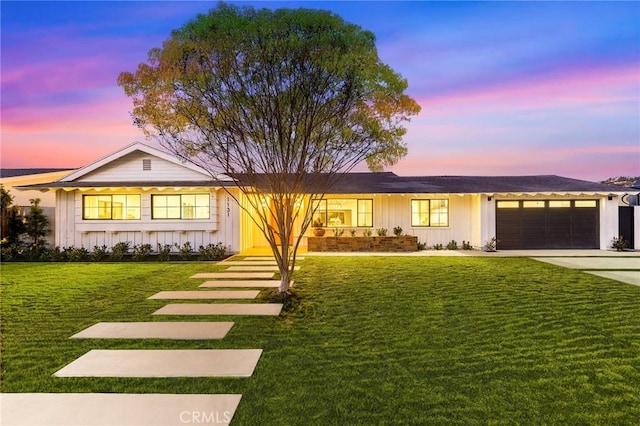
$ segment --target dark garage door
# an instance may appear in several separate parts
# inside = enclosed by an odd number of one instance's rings
[[[597,200],[497,200],[496,205],[496,235],[498,249],[580,249],[599,248],[599,212]]]

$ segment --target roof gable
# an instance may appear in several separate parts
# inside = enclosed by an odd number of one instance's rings
[[[164,181],[173,179],[203,181],[211,181],[211,176],[203,169],[188,163],[183,163],[173,155],[141,143],[135,143],[79,169],[60,180],[60,182],[118,182],[134,180],[148,182]]]

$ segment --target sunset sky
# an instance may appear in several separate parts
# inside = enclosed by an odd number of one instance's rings
[[[243,2],[239,4],[263,7],[303,7],[328,9],[376,34],[380,58],[410,81],[408,92],[422,107],[422,112],[409,123],[405,138],[410,154],[390,170],[402,175],[503,175],[554,174],[591,180],[623,175],[640,175],[640,2],[309,2]],[[131,102],[115,82],[120,71],[132,71],[147,58],[148,49],[160,46],[172,30],[214,6],[216,2],[92,2],[1,2],[1,167],[80,167],[135,141],[146,142],[142,133],[130,123]]]

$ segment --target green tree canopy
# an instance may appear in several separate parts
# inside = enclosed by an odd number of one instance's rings
[[[170,35],[162,47],[150,50],[147,62],[140,64],[135,72],[122,72],[117,81],[132,99],[134,121],[147,133],[179,156],[208,170],[214,178],[243,176],[237,183],[243,192],[250,193],[259,188],[269,196],[270,211],[253,217],[272,247],[281,267],[290,254],[286,242],[292,234],[293,223],[299,215],[303,216],[302,234],[309,225],[310,214],[295,210],[303,193],[323,194],[334,182],[336,177],[364,161],[374,172],[394,163],[408,153],[402,138],[406,131],[402,124],[421,109],[405,92],[408,82],[378,58],[374,35],[328,11],[301,9],[258,10],[220,4],[206,15],[200,15]],[[325,178],[310,191],[308,176],[321,173]],[[265,199],[253,202],[261,212]]]

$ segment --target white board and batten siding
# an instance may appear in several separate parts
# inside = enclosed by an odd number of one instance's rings
[[[211,177],[190,167],[155,156],[151,153],[135,150],[112,160],[69,181],[69,188],[58,190],[56,196],[56,245],[63,247],[83,247],[90,250],[97,245],[111,247],[119,242],[130,242],[131,246],[149,243],[154,251],[160,245],[182,245],[188,241],[196,252],[200,246],[221,243],[234,252],[239,250],[239,232],[237,224],[237,207],[230,203],[225,190],[211,186]],[[86,220],[83,216],[83,195],[116,195],[135,194],[140,195],[141,207],[139,220]],[[208,219],[154,219],[152,215],[152,195],[193,194],[206,194],[210,197]],[[186,181],[195,182],[202,181],[202,186],[178,187],[154,186],[154,182],[172,182]],[[73,188],[75,182],[113,182],[113,187]],[[126,188],[119,186],[118,182],[137,182],[136,186]]]

